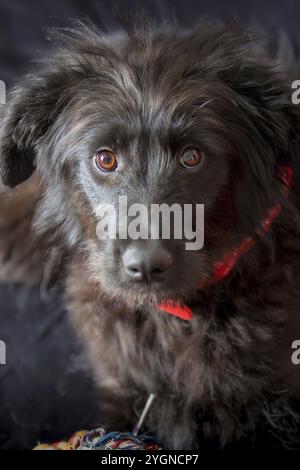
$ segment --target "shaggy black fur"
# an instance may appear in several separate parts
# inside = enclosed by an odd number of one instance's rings
[[[33,220],[38,237],[68,254],[65,259],[66,283],[71,320],[89,351],[99,389],[99,398],[107,405],[98,423],[125,428],[134,423],[149,393],[155,393],[157,397],[146,422],[146,429],[156,433],[166,447],[178,449],[199,448],[203,445],[228,446],[238,441],[255,446],[261,437],[270,445],[298,446],[298,413],[295,405],[299,390],[297,372],[291,362],[291,342],[300,335],[299,323],[300,251],[297,190],[300,117],[297,107],[292,104],[289,74],[279,70],[250,34],[240,32],[234,24],[227,27],[202,24],[190,34],[177,33],[175,28],[159,29],[142,20],[125,34],[113,40],[103,36],[92,27],[82,26],[65,34],[58,34],[58,48],[44,63],[37,74],[29,75],[12,94],[1,121],[0,140],[1,172],[4,185],[13,187],[26,180],[36,168],[44,189]],[[119,195],[126,195],[130,203],[205,203],[205,247],[198,252],[185,251],[184,240],[161,241],[174,260],[164,280],[150,284],[131,283],[122,266],[122,253],[125,248],[119,240],[101,241],[97,238],[95,209],[100,202],[116,203]],[[238,264],[229,278],[209,288],[197,290],[199,280],[210,276],[215,261],[248,234],[254,234],[270,207],[279,202],[285,207],[269,232]],[[197,172],[179,168],[177,155],[187,146],[201,148],[206,154],[205,164]],[[156,304],[170,298],[188,304],[195,314],[189,323],[157,310]],[[119,170],[114,173],[101,173],[95,169],[94,154],[101,147],[111,148],[119,158]],[[295,176],[290,198],[286,200],[276,174],[279,166],[287,163],[294,167]]]

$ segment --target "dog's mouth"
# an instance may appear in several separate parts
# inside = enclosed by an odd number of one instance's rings
[[[129,287],[130,291],[140,298],[141,301],[147,303],[156,304],[160,302],[166,301],[171,298],[178,301],[182,300],[187,298],[187,292],[184,292],[177,288],[167,287],[164,282],[157,281],[142,285],[132,285]],[[128,292],[128,287],[125,291]]]
[[[117,295],[120,295],[126,304],[141,307],[152,307],[156,308],[161,304],[172,301],[172,302],[184,305],[191,302],[197,294],[197,289],[199,278],[197,274],[186,273],[185,276],[179,269],[178,273],[174,272],[172,278],[168,279],[145,282],[120,282]]]
[[[195,287],[194,292],[179,292],[175,290],[168,290],[162,291],[157,284],[150,287],[143,287],[131,289],[130,291],[121,292],[121,296],[125,304],[135,308],[141,309],[148,308],[160,309],[160,306],[171,302],[175,304],[181,305],[185,305],[191,302],[197,291]]]

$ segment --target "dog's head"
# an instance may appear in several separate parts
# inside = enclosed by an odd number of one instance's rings
[[[141,28],[111,43],[91,28],[82,27],[67,37],[60,37],[60,47],[45,63],[40,73],[28,77],[12,94],[2,119],[0,141],[1,169],[4,184],[13,187],[27,179],[36,168],[47,190],[38,215],[39,229],[60,230],[67,245],[78,245],[86,250],[90,275],[111,295],[131,302],[158,301],[168,298],[182,300],[192,296],[200,280],[210,276],[213,261],[245,234],[254,232],[269,207],[280,198],[281,189],[275,173],[279,165],[292,159],[296,149],[298,121],[296,109],[291,103],[289,86],[264,58],[258,57],[248,35],[244,35],[234,29],[202,25],[189,35]],[[128,209],[139,202],[148,210],[147,217],[134,222],[135,234],[144,230],[153,204],[177,205],[181,208],[190,207],[191,231],[197,227],[197,204],[203,204],[205,215],[205,241],[202,249],[186,249],[187,233],[182,229],[182,237],[175,238],[175,216],[170,218],[170,239],[163,239],[160,228],[157,239],[145,239],[140,236],[121,239],[117,223],[116,238],[102,239],[97,231],[99,220],[97,213],[100,204],[109,204],[119,209],[120,198],[126,196]],[[154,223],[149,216],[148,233]]]

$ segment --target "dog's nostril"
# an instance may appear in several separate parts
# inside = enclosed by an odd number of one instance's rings
[[[141,281],[145,279],[146,278],[146,274],[142,268],[140,269],[132,267],[125,267],[125,270],[127,274],[132,280],[137,281]]]
[[[124,251],[124,253],[122,257],[122,261],[124,269],[127,274],[131,280],[138,281],[143,281],[146,277],[145,261],[143,257],[143,253],[131,247]]]
[[[164,271],[163,268],[156,268],[152,270],[153,275],[154,274],[158,274]]]
[[[171,257],[167,251],[162,249],[158,249],[160,250],[155,251],[150,258],[148,265],[149,273],[148,272],[149,277],[153,280],[158,280],[162,278],[167,270],[168,270],[172,263],[172,261]]]
[[[131,280],[136,281],[142,281],[146,280],[150,281],[161,280],[164,276],[165,273],[172,264],[172,260],[170,255],[166,250],[161,247],[145,246],[136,246],[132,245],[125,250],[122,259],[124,270]]]
[[[125,270],[129,276],[130,277],[134,280],[143,280],[145,276],[145,271],[143,267],[141,266],[140,268],[129,266],[130,267],[125,267]]]

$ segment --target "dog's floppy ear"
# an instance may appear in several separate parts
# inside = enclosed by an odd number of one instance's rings
[[[38,77],[33,75],[26,77],[25,82],[15,89],[11,94],[6,105],[4,104],[0,122],[0,175],[3,184],[10,187],[14,187],[29,178],[35,169],[35,150],[39,141],[46,133],[54,118],[53,110],[55,110],[59,92],[50,82],[49,77]]]
[[[49,130],[63,110],[67,107],[74,95],[74,89],[88,74],[92,76],[96,68],[98,78],[104,60],[106,56],[110,59],[111,53],[110,49],[104,45],[103,38],[92,24],[88,23],[74,22],[75,29],[55,30],[49,32],[48,36],[56,45],[54,54],[50,52],[48,57],[44,60],[39,60],[39,64],[44,64],[37,75],[28,75],[22,82],[10,95],[8,101],[0,115],[0,178],[5,185],[13,187],[26,180],[33,172],[36,166],[37,151],[43,139],[48,135]]]
[[[44,64],[37,75],[28,75],[24,80],[10,95],[8,101],[0,115],[0,178],[5,185],[13,187],[26,180],[33,172],[37,163],[37,152],[43,141],[50,133],[49,131],[63,112],[78,93],[77,87],[89,77],[99,81],[104,65],[111,64],[112,50],[104,44],[102,36],[95,31],[92,26],[81,24],[76,29],[63,32],[54,31],[51,36],[59,45],[54,54],[50,53],[46,60],[40,61]]]

